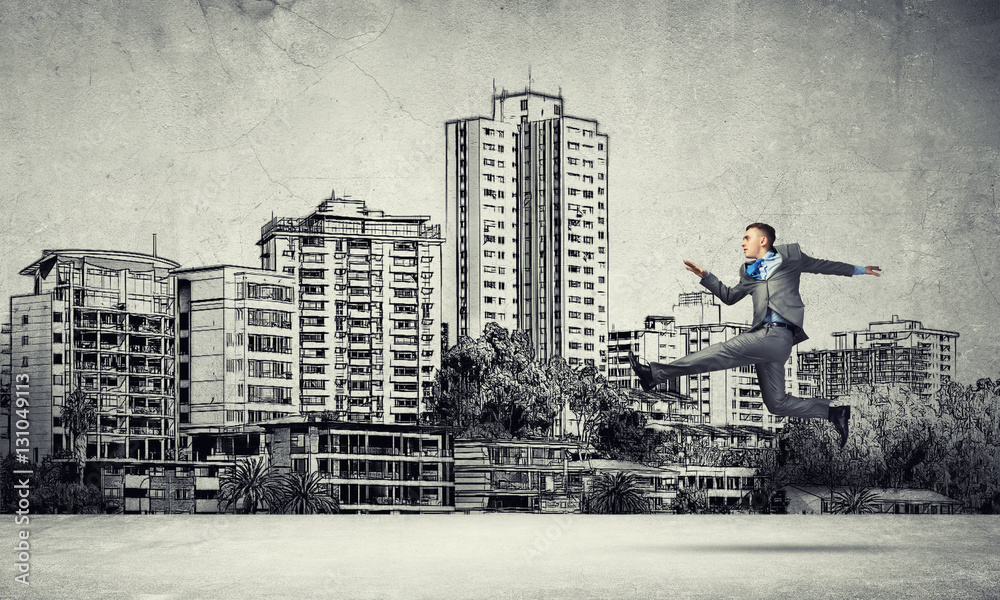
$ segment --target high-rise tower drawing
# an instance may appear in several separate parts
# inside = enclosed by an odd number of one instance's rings
[[[477,337],[488,321],[529,331],[539,358],[560,354],[573,366],[592,365],[606,373],[608,236],[608,141],[595,120],[565,115],[563,98],[529,91],[513,94],[505,92],[493,97],[493,116],[455,120],[446,124],[447,224],[444,280],[456,282],[455,290],[446,296],[445,321],[450,327],[449,344],[462,335]]]

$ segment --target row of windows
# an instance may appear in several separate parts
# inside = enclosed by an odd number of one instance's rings
[[[576,212],[579,219],[584,214],[594,214],[594,207],[591,205],[584,205],[573,203],[567,203],[567,211],[571,213]],[[598,210],[605,210],[605,206],[604,202],[598,202]],[[598,222],[602,224],[604,223],[603,217],[599,217]]]
[[[581,147],[586,150],[593,150],[595,145],[585,143],[581,144],[578,142],[567,142],[567,146],[569,150],[580,150]],[[596,148],[600,151],[604,150],[604,143],[598,143]]]
[[[585,137],[594,137],[595,132],[594,130],[584,129],[570,125],[567,125],[566,128],[568,132],[573,133],[577,133]]]
[[[594,198],[594,192],[591,190],[582,190],[582,196],[587,199],[591,199]],[[569,196],[573,196],[580,195],[581,190],[574,188],[568,188],[567,192]],[[598,191],[598,195],[604,195],[604,188],[599,186]],[[600,207],[603,209],[603,206]]]
[[[594,184],[594,177],[591,175],[582,175],[578,173],[572,172],[567,172],[568,177],[574,177],[582,180],[583,184],[584,183]],[[599,182],[604,180],[604,174],[599,172],[598,177]]]

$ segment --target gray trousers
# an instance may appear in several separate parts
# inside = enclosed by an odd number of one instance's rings
[[[769,412],[775,415],[805,418],[828,418],[830,400],[822,398],[801,398],[785,392],[784,366],[790,354],[793,343],[793,334],[788,328],[767,325],[761,329],[741,334],[730,340],[713,345],[669,363],[649,363],[654,383],[663,383],[674,377],[754,365],[763,401]]]

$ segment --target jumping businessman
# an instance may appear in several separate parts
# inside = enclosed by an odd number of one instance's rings
[[[792,346],[808,339],[802,328],[804,317],[804,306],[799,294],[800,273],[814,273],[845,276],[866,274],[880,276],[880,266],[862,267],[840,262],[815,259],[804,254],[797,244],[774,245],[776,235],[773,227],[762,223],[753,223],[747,227],[742,244],[747,263],[740,271],[738,284],[734,287],[726,286],[714,275],[690,261],[684,260],[687,269],[702,278],[700,283],[727,305],[732,305],[749,294],[753,301],[753,324],[748,331],[725,342],[715,344],[670,363],[652,363],[643,366],[630,351],[629,356],[632,368],[638,376],[642,387],[646,391],[675,377],[750,365],[754,365],[765,406],[774,415],[804,418],[825,418],[832,422],[841,437],[841,449],[847,443],[850,406],[830,407],[830,400],[821,398],[800,398],[785,392],[784,364],[790,354]]]

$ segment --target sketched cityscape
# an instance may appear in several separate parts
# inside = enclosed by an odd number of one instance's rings
[[[651,315],[631,329],[611,330],[608,278],[612,186],[608,178],[609,142],[596,119],[566,115],[563,98],[528,90],[494,95],[491,117],[462,118],[446,123],[446,224],[420,215],[387,215],[369,201],[332,193],[309,214],[274,217],[260,228],[260,265],[182,265],[156,253],[103,249],[45,249],[19,273],[31,280],[31,292],[11,296],[2,336],[3,398],[0,450],[9,466],[19,453],[37,468],[47,460],[97,490],[108,513],[207,513],[249,511],[248,499],[226,503],[221,492],[241,465],[263,464],[280,474],[302,474],[347,513],[440,513],[490,511],[580,512],[602,478],[629,476],[654,512],[678,512],[697,495],[705,511],[834,512],[833,483],[790,481],[773,490],[773,459],[780,458],[779,435],[790,423],[765,411],[752,367],[681,378],[645,394],[628,365],[629,350],[646,360],[665,362],[743,333],[749,324],[723,321],[720,304],[708,293],[679,293],[670,315]],[[532,360],[542,365],[555,355],[639,419],[633,429],[681,452],[654,452],[644,461],[594,445],[594,418],[583,416],[564,398],[534,435],[492,435],[436,415],[443,363],[455,347],[498,331],[526,332]],[[958,335],[894,314],[834,335],[834,348],[792,353],[785,374],[798,393],[841,399],[882,387],[928,403],[955,381]],[[979,508],[934,491],[893,484],[877,489],[872,512],[948,514]],[[30,444],[19,445],[16,376],[30,377]],[[74,431],[64,407],[75,397],[94,409],[85,431]]]

